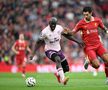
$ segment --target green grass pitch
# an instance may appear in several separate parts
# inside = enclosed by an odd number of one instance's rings
[[[28,75],[25,77],[33,77],[35,78],[37,82],[36,86],[32,87],[27,87],[25,83],[25,79],[21,77],[21,74],[19,73],[14,74],[10,73],[0,73],[0,90],[108,90],[108,85],[105,84],[105,76],[103,72],[99,73],[98,72],[98,76],[94,77],[91,72],[85,72],[80,73],[67,73],[67,74],[69,77],[70,78],[68,84],[66,85],[65,86],[58,83],[55,77],[52,73],[29,73],[25,74]]]

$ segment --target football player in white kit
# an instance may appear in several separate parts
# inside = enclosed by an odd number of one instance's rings
[[[57,78],[59,83],[61,83],[65,85],[68,83],[66,82],[70,79],[67,77],[65,77],[64,73],[69,71],[69,68],[68,63],[66,59],[61,50],[60,42],[61,36],[62,35],[69,39],[70,40],[74,41],[80,45],[82,46],[84,45],[83,42],[79,41],[71,35],[70,31],[64,28],[60,25],[57,24],[57,18],[54,17],[53,16],[49,22],[49,25],[44,29],[42,30],[41,35],[38,41],[37,40],[36,49],[37,52],[37,49],[41,46],[44,41],[45,45],[45,53],[48,58],[56,63],[57,73],[55,73],[55,75]]]

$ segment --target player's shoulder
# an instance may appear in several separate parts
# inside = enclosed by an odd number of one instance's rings
[[[45,33],[49,30],[49,25],[47,26],[40,32]]]
[[[59,28],[64,28],[59,24],[55,25]]]
[[[19,44],[19,40],[16,40],[14,43],[14,45],[18,45]]]
[[[94,20],[97,21],[103,20],[99,17],[94,17]]]
[[[54,31],[58,32],[62,32],[64,29],[64,27],[62,25],[58,24],[56,26],[56,30]]]
[[[58,29],[63,29],[63,27],[61,25],[57,24],[56,27]]]
[[[85,23],[84,19],[81,19],[81,21],[80,19],[76,25],[79,26],[85,24]]]

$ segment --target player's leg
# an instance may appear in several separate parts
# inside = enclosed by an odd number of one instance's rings
[[[106,82],[104,83],[108,84],[108,61],[107,63],[108,58],[108,54],[106,53],[105,55],[104,53],[102,57],[105,62],[104,61],[105,68],[106,80]]]
[[[86,56],[85,59],[84,64],[84,68],[87,69],[88,69],[89,63],[90,65],[90,59],[89,61],[88,56]],[[97,76],[98,72],[97,74],[98,71],[99,70],[94,68],[93,71],[93,76]]]
[[[93,68],[98,69],[100,65],[100,63],[98,59],[97,60],[96,52],[93,50],[87,50],[86,52],[86,56],[87,55],[91,65],[93,66],[91,67],[95,67]]]
[[[98,69],[100,65],[100,63],[98,59],[92,59],[91,62],[92,67],[95,67],[93,68]]]
[[[14,63],[17,69],[17,72],[20,72],[20,57],[19,56],[15,56],[15,63]]]
[[[108,63],[105,63],[105,70],[106,78],[106,82],[104,83],[108,84]]]
[[[86,47],[84,50],[86,57],[85,56],[84,68],[87,69],[89,64],[93,65],[91,66],[94,67],[96,69],[100,66],[99,61],[97,58],[95,50],[93,49],[88,50]]]
[[[52,54],[56,53],[56,52],[52,50],[49,50],[45,52],[46,56],[51,60],[54,62],[55,62],[54,57],[53,59]],[[55,72],[54,74],[56,77],[59,83],[60,83],[60,74],[59,76],[58,72]],[[57,68],[57,67],[56,66],[56,68]]]
[[[22,77],[25,77],[25,65],[24,58],[17,56],[16,55],[15,63],[16,67],[17,67],[19,72],[22,72]]]
[[[61,65],[63,69],[64,73],[69,72],[69,66],[67,61],[64,55],[61,50],[56,54],[58,54],[61,60]],[[66,85],[66,84],[69,79],[68,76],[65,80],[64,85]]]
[[[60,82],[64,84],[65,86],[69,78],[67,78],[65,77],[63,69],[61,64],[61,60],[60,56],[55,53],[54,54],[52,54],[51,58],[52,56],[53,60],[55,60],[56,65],[58,74],[60,77]]]
[[[22,77],[25,77],[26,69],[26,64],[27,60],[25,56],[22,61]]]
[[[64,73],[69,72],[69,67],[68,63],[66,59],[65,59],[61,61],[61,63]]]
[[[69,67],[68,63],[66,59],[63,60],[61,59],[62,60],[61,63],[62,68],[64,73],[69,72]],[[66,85],[68,80],[70,79],[67,77],[66,76],[63,82],[65,86]],[[57,76],[57,73],[54,74]],[[60,83],[59,77],[58,80]]]
[[[61,50],[58,52],[58,54],[61,60],[61,65],[63,69],[64,73],[69,72],[69,66],[67,60]]]
[[[88,57],[87,55],[84,59],[84,68],[87,69],[88,69],[88,67],[90,63],[90,62],[88,58]]]
[[[45,53],[48,58],[56,63],[57,73],[55,73],[56,78],[57,76],[58,82],[62,83],[60,82],[64,82],[64,85],[66,81],[67,83],[68,79],[69,78],[65,78],[64,72],[62,67],[61,64],[61,59],[57,51],[49,50],[45,52]]]
[[[108,54],[107,50],[102,46],[104,45],[100,45],[100,47],[99,47],[97,52],[100,57],[102,58],[105,63],[105,68],[106,80],[106,84],[108,84]]]

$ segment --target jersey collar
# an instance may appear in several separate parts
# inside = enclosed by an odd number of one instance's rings
[[[92,21],[94,21],[94,17],[92,15],[91,17],[91,21],[89,21],[85,20],[85,17],[84,20],[87,24],[88,23]]]

